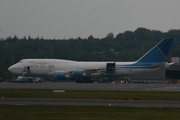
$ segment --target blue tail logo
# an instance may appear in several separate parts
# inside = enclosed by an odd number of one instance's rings
[[[137,62],[162,62],[166,61],[166,57],[168,53],[172,43],[174,39],[170,38],[166,38],[162,40],[151,49],[138,60]]]

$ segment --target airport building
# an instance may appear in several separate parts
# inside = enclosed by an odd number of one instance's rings
[[[152,81],[157,82],[167,82],[180,83],[180,58],[178,57],[172,57],[171,59],[171,63],[176,63],[172,65],[166,69],[155,70],[155,71],[144,73],[137,74],[130,76],[130,79],[136,81],[134,80],[141,81],[150,81],[154,82]]]
[[[172,57],[171,62],[176,64],[170,66],[170,67],[166,69],[166,78],[170,81],[177,83],[180,83],[180,63],[179,65],[180,61],[180,58],[178,57]]]
[[[133,81],[142,82],[146,82],[144,81],[149,82],[165,82],[166,78],[166,70],[165,69],[161,69],[159,70],[155,70],[150,72],[146,72],[132,75],[131,77],[130,75],[130,79]]]

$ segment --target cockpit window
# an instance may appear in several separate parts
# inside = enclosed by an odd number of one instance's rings
[[[19,63],[22,63],[22,61],[19,61]]]

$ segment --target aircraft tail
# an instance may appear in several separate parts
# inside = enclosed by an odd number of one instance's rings
[[[166,38],[162,40],[151,49],[138,60],[136,61],[139,62],[162,62],[166,61],[166,57],[168,53],[172,43],[174,39],[170,38]]]

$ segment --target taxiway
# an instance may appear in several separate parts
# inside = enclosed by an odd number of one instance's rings
[[[142,107],[180,107],[180,101],[163,101],[145,100],[96,100],[78,99],[46,99],[28,98],[2,98],[4,99],[0,99],[0,104],[11,105],[68,105],[85,106],[120,106],[125,106]]]
[[[73,90],[109,90],[126,91],[173,91],[171,92],[178,91],[179,93],[180,89],[180,84],[132,84],[134,83],[127,84],[123,84],[101,83],[78,83],[78,84],[74,82],[63,82],[65,83],[57,82],[53,82],[35,83],[17,83],[3,82],[1,83],[0,84],[0,90],[1,88],[6,89],[56,89]]]
[[[66,82],[62,83],[58,82],[57,83],[53,82],[35,83],[15,83],[4,82],[0,83],[0,89],[49,89],[56,90],[54,89],[63,90],[104,90],[125,91],[163,91],[180,92],[180,84],[112,84],[108,83],[102,84],[96,83],[90,84],[92,83],[85,83],[79,84],[72,82]],[[137,100],[96,100],[76,99],[44,99],[24,98],[1,98],[0,100],[0,104],[15,105],[83,105],[87,105],[112,106],[125,106],[144,107],[180,107],[180,101],[157,101]]]

